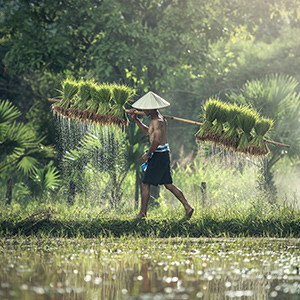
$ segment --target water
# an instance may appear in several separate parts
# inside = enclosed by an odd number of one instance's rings
[[[75,119],[70,119],[64,118],[57,114],[56,116],[56,126],[58,133],[58,137],[59,155],[61,159],[61,163],[60,167],[63,178],[64,186],[64,198],[69,198],[68,202],[73,202],[76,194],[80,193],[81,197],[93,201],[93,204],[102,205],[107,201],[114,205],[118,204],[121,192],[118,188],[118,179],[125,168],[126,136],[124,130],[116,126],[95,124],[87,122],[83,123]]]
[[[123,299],[205,299],[210,300],[249,299],[300,299],[300,277],[299,273],[300,261],[299,239],[171,239],[167,240],[153,239],[137,239],[127,238],[116,240],[64,240],[60,239],[34,240],[10,240],[2,241],[1,256],[0,299],[84,299],[88,300]]]
[[[259,190],[264,191],[265,186],[265,180],[268,169],[268,156],[255,156],[247,155],[243,153],[236,152],[232,150],[226,149],[224,147],[209,143],[198,143],[198,153],[204,160],[212,162],[221,164],[234,171],[238,171],[242,174],[245,170],[249,176],[249,179],[256,182],[257,188]],[[267,197],[267,195],[264,196]]]
[[[267,167],[267,156],[253,156],[227,149],[221,146],[210,143],[197,143],[198,147],[198,152],[200,156],[207,157],[211,157],[211,159],[217,160],[222,163],[229,167],[239,168],[241,165],[251,167],[256,167],[266,173]]]

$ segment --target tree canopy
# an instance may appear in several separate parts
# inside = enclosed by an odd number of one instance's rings
[[[172,104],[165,112],[185,118],[199,119],[203,104],[209,97],[217,95],[224,101],[237,101],[228,95],[245,95],[248,88],[256,83],[266,87],[266,76],[292,76],[296,82],[300,82],[300,3],[296,0],[253,1],[243,0],[224,1],[218,0],[207,1],[201,0],[149,0],[145,1],[131,0],[64,0],[60,1],[8,0],[0,3],[0,90],[2,99],[7,99],[21,110],[22,114],[18,118],[27,124],[37,136],[45,136],[45,143],[59,148],[55,140],[55,132],[49,104],[46,99],[57,95],[56,89],[64,77],[91,79],[102,82],[127,84],[136,89],[138,98],[150,90],[162,95]],[[180,146],[184,143],[186,151],[197,151],[193,136],[197,129],[193,126],[171,123],[170,130],[170,143],[174,144],[173,155],[178,158]],[[297,107],[299,100],[300,84],[295,84],[293,98],[289,99]],[[295,126],[285,117],[286,127]],[[254,106],[259,105],[248,96],[247,100]],[[299,157],[298,147],[294,149],[293,157]],[[263,114],[274,116],[268,109],[264,109]],[[279,105],[277,114],[281,114],[283,107]],[[298,134],[297,127],[293,134]],[[262,95],[261,101],[267,98]]]

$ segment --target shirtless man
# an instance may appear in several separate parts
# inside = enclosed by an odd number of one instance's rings
[[[147,167],[142,184],[142,192],[141,207],[140,211],[136,217],[139,218],[145,218],[146,216],[148,203],[150,196],[150,185],[159,185],[163,184],[168,190],[172,192],[179,201],[183,204],[185,211],[185,218],[190,219],[194,211],[184,196],[181,190],[173,184],[170,167],[170,162],[169,147],[167,143],[167,122],[159,112],[157,109],[143,109],[144,113],[151,119],[149,127],[142,123],[137,117],[135,109],[131,109],[130,112],[132,118],[141,130],[147,135],[149,135],[150,142],[151,144],[149,150],[142,157],[142,162],[147,163]]]

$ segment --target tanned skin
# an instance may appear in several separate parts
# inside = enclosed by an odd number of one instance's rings
[[[167,143],[167,122],[159,112],[158,110],[143,110],[146,116],[150,117],[150,122],[149,127],[142,123],[137,117],[135,108],[128,111],[132,118],[138,126],[145,134],[145,135],[149,135],[149,139],[151,144],[148,152],[141,157],[142,161],[146,162],[151,154],[156,150],[159,145],[163,145]],[[194,210],[190,205],[179,188],[173,184],[165,184],[164,186],[175,195],[176,198],[181,202],[184,207],[186,213],[184,218],[190,219],[194,211]],[[142,192],[141,207],[140,211],[136,217],[139,218],[145,218],[147,214],[147,208],[150,197],[150,184],[142,183]]]

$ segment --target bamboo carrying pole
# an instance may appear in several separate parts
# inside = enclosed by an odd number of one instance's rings
[[[202,123],[186,119],[176,117],[172,116],[163,115],[164,118],[172,120],[178,121],[195,125],[201,126],[204,124]],[[265,142],[271,144],[278,146],[284,147],[286,148],[290,148],[290,146],[288,145],[273,141],[265,139],[264,140]],[[61,100],[50,98],[48,98],[48,101],[51,102],[55,103],[60,101]],[[145,113],[140,111],[136,111],[135,114],[140,115],[145,115]],[[126,109],[125,108],[125,112],[128,113],[131,111]]]

